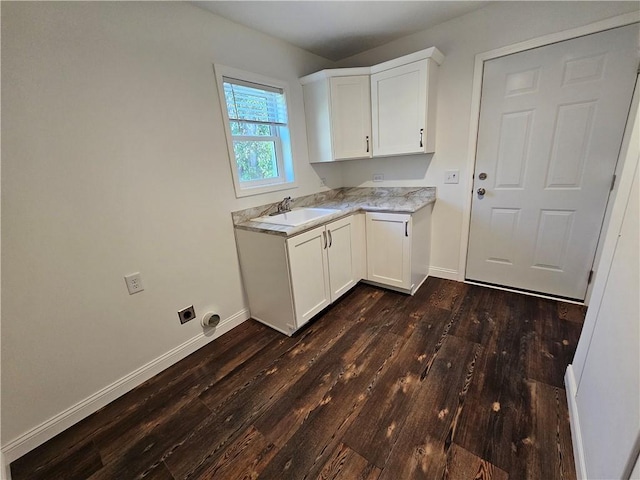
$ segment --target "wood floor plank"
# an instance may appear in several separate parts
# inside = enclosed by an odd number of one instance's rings
[[[204,464],[190,474],[188,478],[206,480],[221,479],[256,479],[264,467],[276,453],[276,449],[274,445],[266,440],[254,426],[250,426],[217,457],[216,461],[210,464]]]
[[[317,480],[336,480],[341,479],[348,480],[376,480],[380,474],[380,469],[369,463],[366,459],[362,457],[341,442],[330,456],[317,477]]]
[[[164,463],[165,462],[159,462],[161,463],[156,463],[149,469],[144,472],[144,480],[176,480],[171,474]]]
[[[508,480],[509,477],[507,473],[481,458],[476,456],[454,443],[451,446],[451,450],[448,457],[443,480],[460,480],[464,479],[483,480]],[[548,477],[539,477],[542,479]]]
[[[527,369],[526,373],[528,378],[546,383],[564,389],[564,377],[566,366],[572,362],[580,335],[582,325],[576,322],[563,319],[558,315],[557,302],[540,299],[536,304],[537,309],[531,315],[540,321],[533,322],[534,332],[528,345],[527,358]]]
[[[496,327],[478,361],[478,368],[481,373],[470,387],[468,407],[461,413],[459,434],[455,441],[465,449],[509,473],[512,478],[529,478],[534,458],[534,451],[531,440],[534,428],[532,415],[533,383],[526,375],[528,352],[535,335],[535,323],[544,320],[536,318],[538,298],[502,291],[496,299],[494,312]]]
[[[449,280],[438,279],[437,281],[427,281],[424,286],[425,290],[422,294],[427,296],[427,301],[430,306],[447,310],[454,312],[458,309],[461,303],[464,299],[468,290],[471,286],[461,282],[457,282]]]
[[[11,468],[13,480],[20,480],[24,479],[33,480],[48,480],[52,479],[77,480],[85,479],[101,469],[103,465],[101,458],[98,451],[93,444],[93,442],[89,441],[65,455],[59,462],[50,462],[46,464],[35,465],[31,464],[30,457],[23,457],[17,461],[12,463]]]
[[[369,342],[365,351],[345,367],[340,379],[326,395],[322,402],[310,413],[304,423],[304,428],[299,429],[279,451],[262,473],[263,478],[289,478],[293,479],[312,478],[318,475],[346,429],[358,414],[371,389],[383,371],[385,366],[397,354],[401,338],[395,335],[382,333],[378,336],[375,342]]]
[[[448,337],[444,343],[426,379],[420,386],[413,399],[418,408],[414,408],[408,413],[407,418],[382,472],[380,479],[395,480],[399,478],[416,479],[434,479],[443,477],[448,450],[456,428],[455,422],[461,397],[464,398],[473,377],[476,359],[481,350],[480,346],[456,337]]]
[[[538,382],[534,382],[532,409],[531,415],[535,418],[534,427],[534,434],[532,440],[534,451],[534,458],[528,478],[575,478],[576,473],[572,455],[572,446],[570,433],[567,428],[561,428],[568,423],[568,410],[566,402],[566,391],[562,389]]]
[[[561,381],[567,363],[571,360],[583,321],[585,307],[429,277],[413,297],[361,283],[290,338],[251,319],[11,464],[14,479],[143,479],[148,480],[258,478],[284,480],[319,479],[462,479],[575,480],[567,406]]]
[[[564,302],[554,302],[557,309],[558,317],[562,320],[573,322],[583,325],[587,309],[586,305],[581,305]]]
[[[360,413],[346,432],[343,440],[350,447],[378,467],[383,467],[411,408],[412,397],[420,384],[420,375],[425,369],[430,355],[434,353],[437,343],[450,316],[450,311],[432,308],[429,315],[418,324],[393,363],[387,370],[375,387]]]
[[[212,410],[213,415],[194,430],[185,441],[165,462],[175,477],[184,477],[208,464],[215,462],[222,450],[238,436],[284,394],[301,377],[317,362],[330,352],[333,346],[344,338],[352,328],[367,327],[368,311],[383,308],[384,303],[389,301],[386,296],[376,294],[373,302],[362,314],[360,307],[356,307],[360,313],[356,320],[347,321],[340,317],[329,316],[320,328],[313,326],[301,334],[298,342],[282,356],[276,359],[254,378],[247,379],[243,385],[229,395],[221,398],[214,389],[204,392],[200,398]],[[228,390],[224,385],[228,382],[235,383],[234,379],[224,379],[220,383],[220,388],[224,391]]]
[[[203,422],[211,413],[209,409],[196,398],[180,409],[179,413],[167,419],[154,428],[145,436],[129,447],[118,457],[91,476],[91,480],[125,479],[140,479],[145,477],[147,473],[153,471],[170,455],[172,451],[180,445],[193,429]]]
[[[271,441],[282,447],[300,426],[312,411],[319,407],[326,398],[326,393],[334,387],[349,366],[354,364],[356,360],[377,336],[370,332],[371,325],[364,321],[360,321],[355,326],[345,333],[339,341],[321,358],[314,362],[302,376],[290,384],[277,403],[268,408],[255,422],[256,427]]]
[[[451,334],[468,340],[472,342],[484,345],[490,344],[498,326],[497,321],[500,313],[501,303],[504,297],[502,292],[474,285],[470,285],[462,304],[455,314],[455,321],[451,330]]]

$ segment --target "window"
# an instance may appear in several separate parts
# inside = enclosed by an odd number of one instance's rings
[[[232,172],[237,197],[245,196],[293,187],[294,178],[291,151],[291,144],[288,123],[289,118],[286,99],[287,86],[281,82],[221,66],[215,65],[220,94]]]

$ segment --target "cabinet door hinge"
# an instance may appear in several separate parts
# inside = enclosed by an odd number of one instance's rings
[[[594,271],[592,270],[591,269],[588,275],[587,285],[588,283],[588,285],[592,282]]]
[[[613,191],[615,184],[616,179],[616,175],[614,174],[612,178],[611,186],[610,187],[610,191]]]

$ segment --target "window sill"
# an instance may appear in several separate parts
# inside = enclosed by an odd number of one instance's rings
[[[290,182],[285,182],[281,183],[258,186],[254,187],[240,188],[237,186],[235,186],[235,190],[236,198],[241,198],[260,194],[264,194],[278,191],[297,188],[297,183],[295,180]]]

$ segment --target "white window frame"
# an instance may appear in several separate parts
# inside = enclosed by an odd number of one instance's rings
[[[290,96],[288,83],[280,80],[214,63],[214,67],[228,150],[229,159],[235,190],[237,198],[294,188],[297,186],[295,176],[292,152],[293,148],[290,130],[291,120]],[[287,127],[271,127],[279,129],[275,136],[261,136],[257,137],[245,136],[240,138],[246,141],[256,140],[263,141],[273,140],[275,145],[279,176],[275,178],[241,182],[234,150],[234,138],[239,139],[232,135],[224,88],[225,78],[238,80],[281,90],[284,94],[287,110]]]

